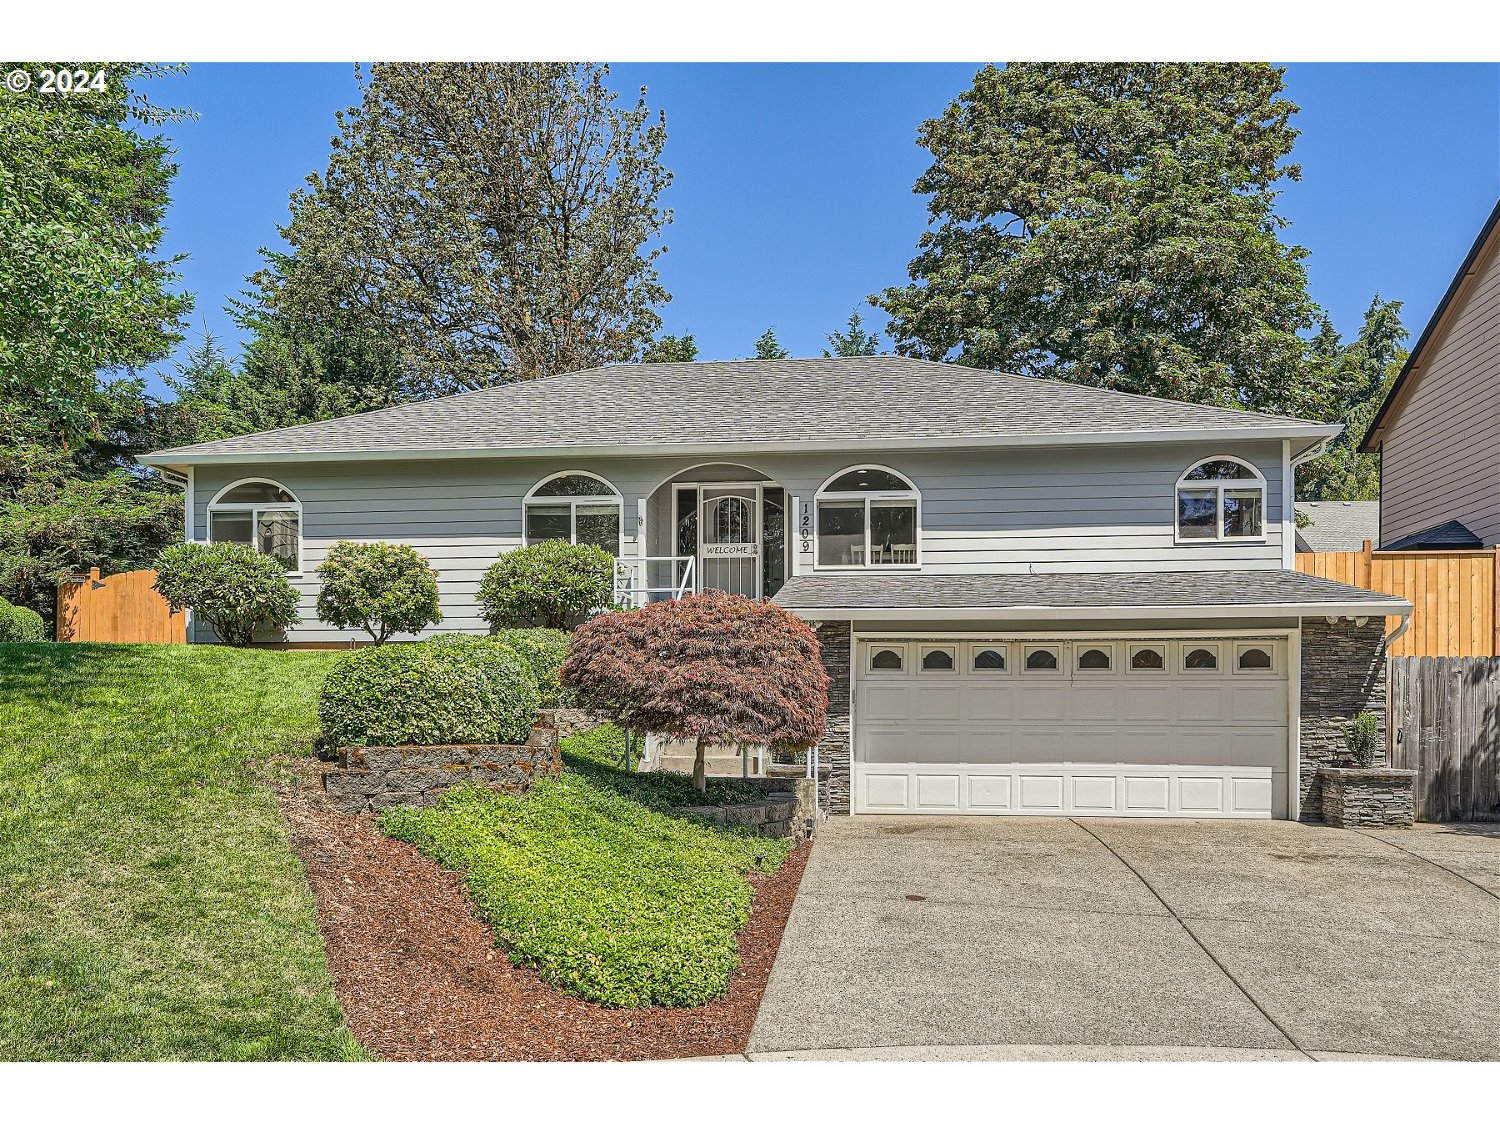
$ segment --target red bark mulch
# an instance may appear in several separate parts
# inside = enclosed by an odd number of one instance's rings
[[[744,1051],[812,845],[803,842],[775,875],[750,877],[757,889],[749,921],[738,936],[741,964],[732,976],[726,996],[696,1009],[608,1009],[557,991],[526,968],[512,965],[473,911],[459,874],[443,870],[413,847],[384,836],[369,818],[341,815],[322,808],[306,786],[280,791],[283,810],[313,892],[335,987],[354,1037],[369,1050],[389,1060],[641,1060],[729,1054]]]

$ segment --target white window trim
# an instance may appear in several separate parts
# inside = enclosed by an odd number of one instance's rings
[[[812,519],[814,571],[920,571],[922,564],[922,494],[907,475],[884,465],[870,463],[850,465],[830,475],[814,495]],[[835,502],[864,501],[864,547],[866,563],[861,564],[824,564],[820,562],[819,522],[818,509],[824,500]],[[916,561],[910,564],[871,564],[871,503],[881,501],[914,502],[914,533]],[[907,489],[883,491],[828,491],[829,484],[843,476],[861,470],[882,471],[907,483]]]
[[[1226,670],[1221,644],[1210,641],[1199,642],[1185,641],[1180,644],[1179,658],[1183,674],[1194,676],[1222,675]],[[1211,651],[1215,661],[1215,666],[1211,668],[1189,668],[1186,663],[1190,654],[1199,649]]]
[[[1127,645],[1123,667],[1127,673],[1139,676],[1161,676],[1169,674],[1171,670],[1171,646],[1165,643],[1146,641]],[[1146,649],[1155,651],[1161,656],[1162,664],[1160,668],[1136,668],[1133,662],[1136,653]]]
[[[909,672],[908,655],[908,646],[900,642],[894,643],[878,643],[868,646],[865,664],[865,674],[876,676],[904,676]],[[897,652],[901,664],[899,668],[876,668],[873,663],[877,655],[888,649]]]
[[[213,517],[215,513],[249,514],[251,518],[251,548],[260,554],[258,524],[261,512],[290,511],[297,513],[296,566],[288,572],[288,577],[300,577],[303,573],[303,515],[302,504],[293,491],[280,482],[270,478],[251,477],[237,480],[219,490],[207,506],[205,535],[208,543],[213,543]],[[281,490],[294,498],[289,502],[264,502],[246,503],[222,502],[221,498],[233,490],[247,484],[265,484]]]
[[[1009,645],[1004,642],[989,643],[981,642],[968,644],[965,653],[968,673],[979,677],[1007,676],[1013,673],[1014,668]],[[975,660],[982,652],[991,650],[1000,654],[1003,664],[1002,668],[979,668],[975,666]]]
[[[622,493],[612,482],[596,473],[579,469],[569,469],[551,474],[536,482],[522,500],[521,545],[528,546],[527,517],[529,507],[569,507],[569,543],[577,545],[576,521],[578,505],[597,507],[612,504],[617,508],[618,541],[615,559],[624,558],[625,525]],[[537,491],[550,482],[569,476],[583,476],[599,482],[610,489],[610,495],[580,496],[538,496]]]
[[[1172,513],[1175,544],[1183,546],[1237,544],[1262,544],[1268,541],[1269,512],[1267,502],[1267,481],[1256,465],[1240,457],[1224,454],[1202,457],[1189,466],[1178,479],[1172,495]],[[1261,534],[1254,536],[1229,536],[1224,533],[1224,491],[1257,490],[1261,493]],[[1216,517],[1214,537],[1182,536],[1179,507],[1179,492],[1183,490],[1215,491]],[[1254,479],[1188,481],[1187,476],[1196,468],[1213,461],[1229,461],[1249,470]]]
[[[961,669],[959,646],[950,644],[929,644],[918,646],[918,658],[915,664],[915,672],[920,675],[952,676],[958,674]],[[942,652],[947,654],[952,665],[947,668],[928,668],[925,663],[927,656],[933,652]]]
[[[1274,677],[1279,673],[1279,659],[1278,646],[1273,642],[1244,641],[1235,643],[1233,650],[1232,674],[1247,676]],[[1269,668],[1241,668],[1240,663],[1242,652],[1248,649],[1259,649],[1267,653],[1270,661]]]
[[[1082,642],[1073,647],[1072,660],[1072,675],[1088,678],[1118,675],[1120,668],[1117,658],[1116,644],[1106,641],[1100,643]],[[1088,651],[1098,650],[1104,653],[1109,665],[1104,668],[1084,668],[1079,664],[1082,658]]]
[[[1069,674],[1065,662],[1065,646],[1061,644],[1040,644],[1038,645],[1022,645],[1018,669],[1022,676],[1061,677]],[[1050,668],[1033,668],[1028,665],[1031,653],[1040,650],[1050,652],[1055,658],[1054,666]]]

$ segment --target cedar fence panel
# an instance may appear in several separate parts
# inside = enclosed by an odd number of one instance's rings
[[[1393,767],[1416,770],[1415,817],[1425,821],[1500,821],[1500,657],[1404,657],[1389,660],[1390,722],[1389,756]]]
[[[155,570],[137,570],[101,578],[98,568],[92,568],[87,578],[58,583],[57,595],[56,640],[77,642],[186,643],[186,613],[172,612],[166,600],[154,589]]]
[[[1371,552],[1369,541],[1361,552],[1297,553],[1295,566],[1298,571],[1405,598],[1414,605],[1410,629],[1389,648],[1391,657],[1487,657],[1500,655],[1500,623],[1495,610],[1500,591],[1500,550]],[[1386,618],[1388,634],[1398,627],[1400,618]]]

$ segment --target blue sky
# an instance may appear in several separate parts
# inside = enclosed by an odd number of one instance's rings
[[[793,355],[819,355],[825,337],[874,291],[901,282],[926,218],[924,200],[910,191],[928,158],[915,142],[916,128],[966,88],[978,64],[617,64],[611,82],[626,100],[645,84],[650,104],[667,112],[666,162],[676,175],[666,201],[675,213],[660,271],[673,300],[662,312],[667,332],[694,334],[705,359],[744,356],[769,324]],[[1301,106],[1297,151],[1305,179],[1286,187],[1281,210],[1294,223],[1285,237],[1309,248],[1310,290],[1346,335],[1355,330],[1373,292],[1404,301],[1412,334],[1420,331],[1500,192],[1500,67],[1492,65],[1294,64],[1287,68],[1288,95]],[[222,307],[258,265],[258,247],[275,243],[290,192],[325,164],[336,111],[357,100],[352,64],[201,64],[149,86],[153,101],[195,109],[200,119],[169,128],[180,167],[167,220],[166,252],[186,254],[184,285],[198,297],[189,344],[205,325],[233,348],[239,337]],[[884,324],[877,310],[864,309],[868,323]]]

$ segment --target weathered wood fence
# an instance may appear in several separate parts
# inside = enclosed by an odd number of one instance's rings
[[[1405,598],[1414,605],[1411,627],[1389,650],[1392,657],[1500,656],[1500,621],[1495,610],[1500,597],[1500,550],[1373,552],[1367,540],[1362,551],[1303,553],[1296,554],[1297,571]],[[1387,633],[1398,627],[1399,618],[1387,618]]]
[[[57,641],[151,643],[186,643],[185,612],[172,612],[164,598],[154,588],[155,570],[139,570],[102,577],[98,568],[93,568],[87,577],[57,584],[56,637]]]
[[[1389,660],[1389,752],[1392,766],[1416,770],[1415,813],[1420,821],[1500,821],[1500,657],[1403,657]]]

